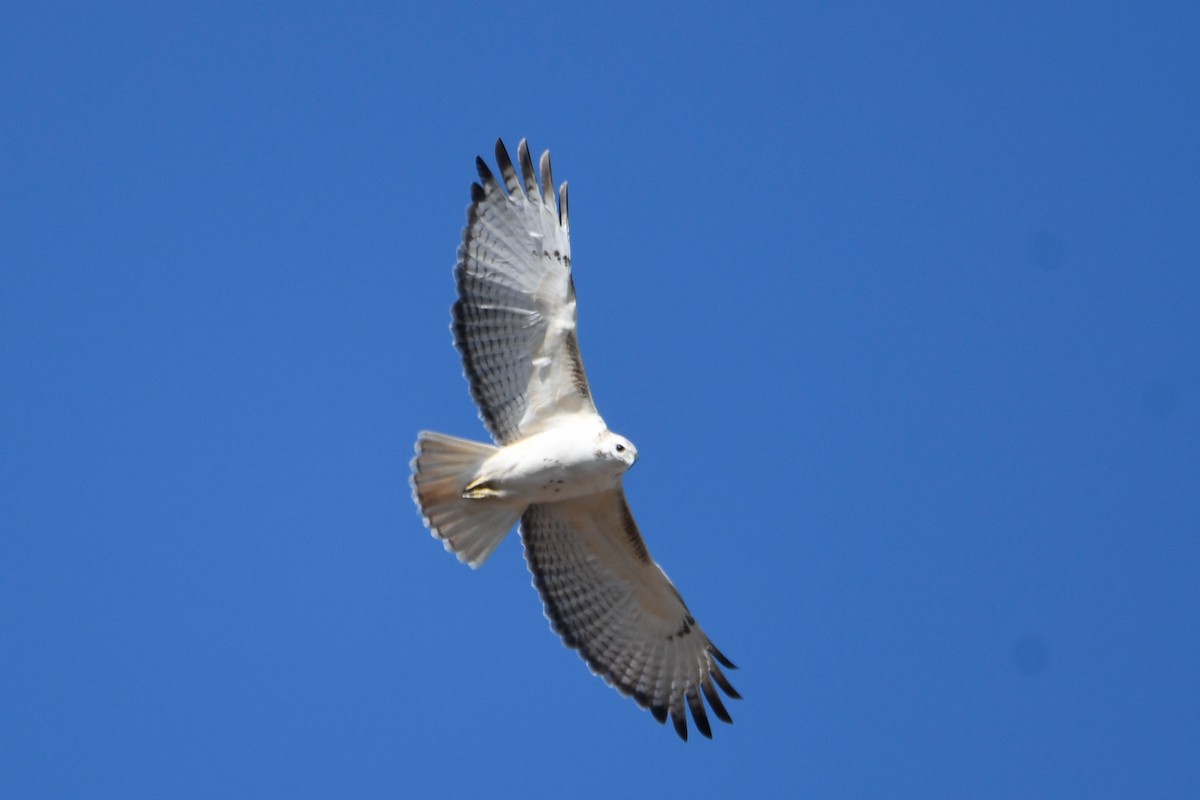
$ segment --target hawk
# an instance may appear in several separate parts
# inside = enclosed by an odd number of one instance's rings
[[[712,738],[703,695],[717,719],[732,722],[714,685],[731,698],[740,698],[720,669],[735,667],[699,628],[677,590],[650,555],[629,508],[622,487],[623,475],[638,459],[632,442],[609,430],[596,409],[580,356],[570,248],[567,183],[555,190],[548,151],[535,169],[526,141],[520,141],[515,166],[501,140],[495,146],[500,182],[482,158],[475,160],[480,181],[472,185],[468,219],[454,272],[459,296],[452,310],[452,331],[472,396],[496,446],[425,431],[419,433],[411,466],[413,496],[426,526],[463,562],[479,568],[518,520],[528,566],[552,627],[567,646],[577,650],[595,674],[651,712],[661,724],[669,715],[680,738],[688,739],[686,706],[699,733]]]

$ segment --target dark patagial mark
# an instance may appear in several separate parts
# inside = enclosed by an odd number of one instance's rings
[[[679,628],[674,632],[668,636],[668,639],[676,639],[687,635],[695,624],[694,618],[690,614],[686,615]]]
[[[566,334],[564,342],[573,386],[582,397],[590,400],[591,397],[585,371],[583,366],[576,333],[572,330]]]
[[[647,547],[642,538],[627,503],[622,496],[621,508],[622,526],[628,541],[634,550],[636,557],[644,563],[650,563]]]

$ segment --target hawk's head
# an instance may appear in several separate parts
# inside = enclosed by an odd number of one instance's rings
[[[636,447],[626,438],[606,429],[600,434],[598,442],[597,455],[601,459],[619,464],[622,472],[629,468],[636,462],[638,455]]]

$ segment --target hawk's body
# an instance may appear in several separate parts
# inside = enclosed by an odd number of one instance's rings
[[[631,442],[609,431],[594,406],[579,352],[570,253],[566,183],[555,193],[547,152],[536,171],[523,140],[518,151],[520,176],[500,141],[495,152],[506,191],[481,159],[476,161],[482,183],[472,186],[472,203],[456,270],[459,298],[453,308],[453,331],[474,400],[498,447],[427,432],[418,438],[412,481],[415,499],[429,528],[462,560],[475,567],[483,563],[519,518],[529,566],[553,627],[607,682],[650,709],[661,723],[669,713],[680,736],[687,738],[686,703],[700,732],[711,735],[701,692],[720,720],[730,721],[713,682],[732,698],[738,696],[719,668],[733,666],[699,629],[673,585],[649,555],[626,502],[620,480],[638,456]]]

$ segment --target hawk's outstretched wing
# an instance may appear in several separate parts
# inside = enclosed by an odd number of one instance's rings
[[[552,626],[570,648],[577,648],[592,670],[621,692],[649,709],[661,723],[669,713],[680,737],[687,739],[685,702],[700,733],[712,736],[701,692],[719,719],[731,722],[713,682],[732,698],[739,697],[719,667],[734,667],[698,627],[676,589],[649,555],[628,507],[622,489],[557,503],[531,505],[520,521],[526,557]]]
[[[576,331],[576,309],[570,257],[567,187],[564,182],[556,197],[548,152],[541,156],[539,181],[525,140],[518,147],[519,176],[501,140],[495,147],[503,188],[482,159],[476,159],[481,183],[472,184],[472,202],[455,272],[460,297],[453,308],[453,333],[479,414],[498,443],[504,445],[544,429],[552,419],[569,414],[596,414],[579,353]]]

